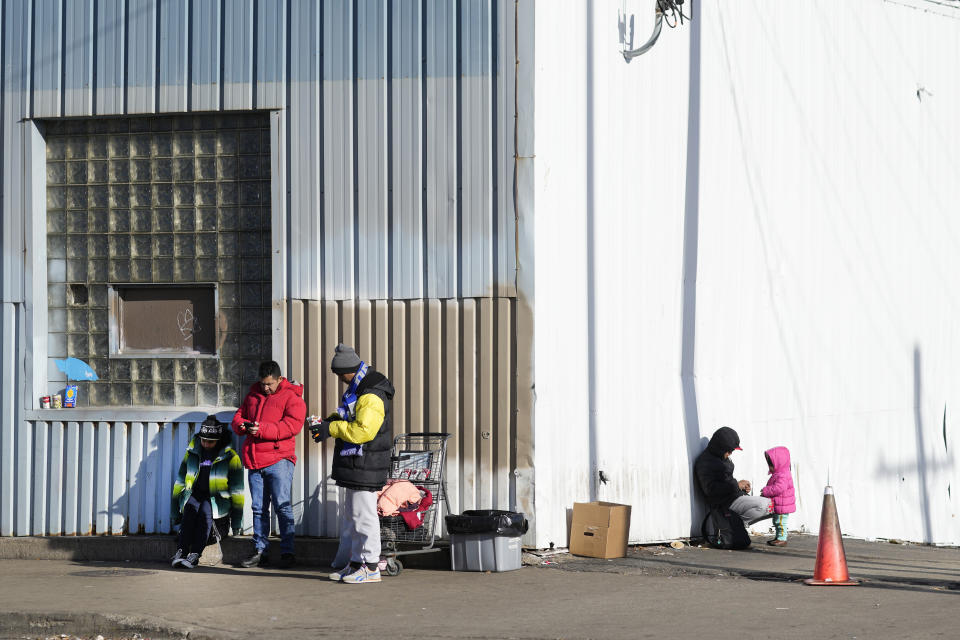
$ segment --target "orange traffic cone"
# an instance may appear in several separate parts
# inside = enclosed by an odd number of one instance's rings
[[[849,578],[835,501],[832,486],[827,486],[824,492],[814,578],[803,580],[807,585],[851,586],[860,583]]]

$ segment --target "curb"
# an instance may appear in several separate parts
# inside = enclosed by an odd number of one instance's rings
[[[175,537],[171,535],[139,535],[135,536],[60,536],[38,537],[0,537],[0,560],[62,560],[82,562],[98,561],[115,562],[131,561],[142,562],[168,562],[175,552]],[[338,540],[330,538],[298,538],[294,541],[298,566],[324,568],[328,567],[337,550]],[[438,540],[435,544],[436,552],[403,555],[399,557],[405,567],[432,570],[450,570],[449,542]],[[252,538],[248,536],[224,538],[221,543],[224,565],[236,564],[252,552]],[[280,551],[276,540],[267,555]],[[422,549],[422,545],[409,548],[415,550]]]

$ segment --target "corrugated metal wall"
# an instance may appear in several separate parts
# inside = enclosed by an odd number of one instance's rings
[[[288,221],[292,231],[289,249],[289,294],[293,299],[402,299],[515,296],[516,236],[513,201],[514,39],[515,3],[508,0],[355,0],[351,2],[318,2],[311,0],[75,0],[15,0],[4,3],[4,148],[17,149],[21,119],[168,112],[267,109],[287,109]],[[24,178],[18,167],[4,163],[5,248],[19,236],[15,181]],[[4,251],[4,295],[16,293],[22,280],[14,251]]]
[[[285,352],[274,356],[308,381],[311,409],[329,408],[335,389],[320,382],[336,340],[356,341],[359,351],[388,372],[399,389],[397,430],[446,429],[456,434],[448,466],[453,507],[510,507],[515,501],[516,383],[516,210],[514,204],[515,2],[508,0],[364,0],[319,2],[308,0],[11,0],[2,4],[2,201],[2,278],[4,383],[20,368],[23,354],[12,347],[24,324],[12,322],[32,277],[22,260],[30,188],[42,180],[17,160],[25,155],[34,119],[152,113],[276,109],[273,170],[282,225],[273,246],[285,256],[284,273],[274,273],[275,320],[281,320]],[[126,479],[155,473],[156,497],[166,490],[167,458],[149,457],[146,447],[169,427],[98,419],[59,426],[35,415],[25,422],[7,390],[31,387],[21,379],[4,385],[3,430],[17,446],[0,457],[0,535],[54,532],[165,530],[164,515],[105,498],[134,490]],[[92,461],[97,484],[76,499],[76,518],[51,490],[68,482],[58,469]],[[319,447],[298,468],[299,495],[328,496]],[[308,506],[302,525],[306,534],[335,533],[322,504]],[[53,441],[63,453],[50,457],[42,452]],[[162,437],[163,441],[186,445],[185,435]]]

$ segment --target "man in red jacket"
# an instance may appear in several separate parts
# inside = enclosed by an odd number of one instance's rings
[[[295,438],[303,427],[306,411],[302,385],[295,384],[282,377],[278,363],[269,361],[261,363],[258,374],[259,382],[253,384],[234,417],[230,426],[236,434],[245,436],[240,452],[243,463],[247,469],[253,515],[253,540],[255,547],[253,555],[242,561],[241,566],[250,567],[265,564],[271,524],[270,507],[271,499],[279,521],[281,541],[280,567],[287,568],[295,564],[294,547],[295,525],[291,500],[293,474],[296,461]]]

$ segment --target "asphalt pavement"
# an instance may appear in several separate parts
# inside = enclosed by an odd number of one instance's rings
[[[760,538],[748,551],[727,551],[691,546],[650,545],[631,548],[626,558],[606,560],[576,557],[562,552],[525,552],[523,569],[501,573],[455,572],[447,570],[446,550],[421,561],[379,584],[348,585],[329,582],[324,567],[307,559],[295,569],[239,568],[228,565],[182,570],[151,558],[166,549],[164,540],[140,559],[92,560],[90,552],[64,557],[70,542],[59,540],[60,556],[49,552],[46,539],[0,539],[0,638],[180,638],[465,638],[712,638],[956,638],[960,589],[959,549],[844,539],[849,574],[862,583],[855,587],[812,587],[801,583],[814,572],[817,537],[794,535],[786,548],[767,547]]]

